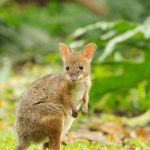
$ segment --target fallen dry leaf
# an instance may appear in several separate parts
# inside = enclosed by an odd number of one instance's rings
[[[0,98],[0,107],[3,107],[3,102]]]
[[[117,123],[108,122],[108,123],[103,124],[103,126],[101,126],[101,130],[104,132],[108,133],[109,134],[113,134],[119,131],[122,131],[123,130],[121,125]]]
[[[137,136],[141,137],[145,139],[149,139],[150,141],[150,130],[145,130],[141,128],[137,128],[136,131]]]
[[[0,129],[4,129],[9,128],[11,127],[3,122],[0,122]]]
[[[129,137],[131,135],[128,133],[129,132],[125,130],[122,125],[118,123],[108,122],[109,123],[105,123],[102,127],[101,125],[101,130],[106,133],[110,134],[114,134],[119,133],[126,137]]]
[[[135,150],[135,147],[129,147],[128,150]]]
[[[74,139],[79,139],[77,140],[85,139],[91,141],[103,142],[107,144],[111,144],[111,142],[109,142],[105,136],[103,136],[101,132],[89,131],[86,131],[82,132],[69,132],[65,140],[67,144],[68,143],[72,143]]]

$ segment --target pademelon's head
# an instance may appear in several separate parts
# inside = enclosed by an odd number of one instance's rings
[[[71,50],[66,44],[62,43],[59,44],[59,48],[61,55],[62,59],[64,63],[64,72],[68,80],[70,80],[72,82],[76,82],[89,76],[90,72],[90,64],[96,49],[96,44],[92,43],[88,44],[84,47],[82,51],[78,52]]]

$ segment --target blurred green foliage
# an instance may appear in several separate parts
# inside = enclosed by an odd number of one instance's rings
[[[26,59],[30,57],[37,61],[36,56],[40,57],[39,55],[51,52],[56,50],[58,42],[62,41],[74,30],[78,27],[86,25],[86,24],[93,23],[99,19],[99,15],[95,16],[92,12],[90,12],[79,5],[75,4],[61,4],[61,6],[57,6],[58,4],[53,2],[44,7],[37,7],[31,3],[23,8],[23,6],[19,6],[15,4],[9,5],[5,7],[1,7],[1,12],[0,16],[1,20],[0,25],[1,30],[0,31],[0,37],[4,40],[0,40],[1,44],[1,54],[4,50],[4,53],[8,52],[11,56],[13,54],[15,55],[18,50],[21,54],[23,50],[27,50],[23,57]],[[89,15],[76,15],[81,13],[87,14]],[[56,7],[54,10],[53,6]]]
[[[126,1],[122,0],[106,0],[105,2],[106,4],[109,8],[112,13],[112,14],[107,17],[110,19],[114,19],[123,18],[127,20],[132,21],[140,22],[144,21],[149,14],[150,2],[146,0],[124,0]]]
[[[71,144],[64,146],[63,144],[62,149],[65,150],[77,150],[75,149],[81,150],[86,149],[84,150],[89,150],[93,149],[94,150],[98,150],[99,148],[107,150],[125,150],[130,147],[135,147],[139,149],[143,149],[148,150],[148,148],[142,140],[135,138],[131,138],[133,139],[128,139],[124,140],[124,144],[112,145],[106,145],[105,143],[101,142],[102,143],[94,142],[90,142],[86,140],[76,141],[78,140],[76,140]],[[2,130],[0,136],[0,141],[4,142],[0,145],[0,148],[1,150],[6,148],[6,144],[7,145],[7,149],[13,149],[15,147],[16,143],[16,137],[13,132],[7,131]],[[32,144],[28,149],[31,150],[40,150],[41,148],[41,146],[35,145]]]
[[[49,72],[55,72],[60,71],[61,63],[57,46],[58,42],[65,42],[73,48],[80,50],[87,42],[93,42],[97,44],[97,52],[92,65],[92,74],[93,86],[90,93],[91,99],[90,105],[91,111],[94,111],[98,113],[102,111],[110,111],[118,114],[135,115],[145,111],[150,108],[150,54],[149,50],[150,46],[150,19],[148,19],[150,2],[145,0],[130,0],[122,1],[118,0],[100,1],[111,11],[106,15],[101,15],[95,14],[79,4],[75,3],[52,1],[44,6],[38,6],[34,4],[28,3],[25,5],[15,2],[17,1],[4,0],[0,4],[0,71],[1,73],[0,80],[2,84],[9,84],[5,88],[1,88],[0,93],[2,98],[2,102],[10,112],[14,112],[14,108],[10,110],[9,106],[13,104],[25,88],[28,85],[36,79]],[[13,80],[18,80],[21,85],[15,82],[10,85]],[[4,109],[1,114],[6,117],[5,110]]]
[[[77,29],[67,40],[72,41],[70,45],[72,46],[79,47],[84,44],[90,42],[95,42],[98,46],[97,57],[95,60],[92,71],[93,75],[93,87],[91,91],[91,102],[92,108],[95,108],[97,112],[101,112],[103,109],[108,111],[113,110],[113,112],[121,114],[135,115],[148,109],[150,105],[150,91],[149,87],[150,75],[150,52],[148,51],[150,47],[150,27],[149,29],[150,20],[148,17],[143,24],[132,23],[122,20],[115,22],[97,22],[96,24],[92,24],[82,28]],[[92,33],[99,33],[99,37],[98,35]]]

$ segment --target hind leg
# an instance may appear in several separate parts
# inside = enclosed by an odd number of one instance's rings
[[[16,150],[25,150],[29,145],[29,143],[23,138],[19,137],[18,143],[15,149]]]
[[[50,150],[61,150],[61,137],[60,139],[61,134],[60,133],[56,131],[56,133],[54,133],[54,134],[49,136],[49,146]]]
[[[49,132],[50,130],[49,135],[49,149],[52,150],[61,150],[61,142],[62,132],[63,124],[62,120],[59,119],[55,120],[54,120],[53,124],[52,122],[50,123],[54,125],[52,127],[51,125]]]

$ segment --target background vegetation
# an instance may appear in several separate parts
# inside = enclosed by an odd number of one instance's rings
[[[0,150],[13,149],[16,143],[16,136],[13,128],[15,116],[15,110],[19,97],[24,90],[28,86],[36,79],[43,76],[48,73],[59,72],[62,70],[62,66],[57,46],[59,42],[64,42],[70,45],[70,47],[79,50],[87,43],[92,42],[96,43],[98,47],[92,66],[92,88],[90,94],[90,114],[86,117],[79,116],[66,140],[69,144],[75,141],[70,145],[64,146],[64,149],[114,149],[114,147],[117,149],[148,149],[150,145],[150,110],[150,27],[150,18],[149,14],[150,2],[146,0],[96,0],[83,2],[83,0],[67,1],[49,0],[1,0],[0,3]],[[85,132],[84,136],[80,136],[78,128]],[[34,145],[29,149],[39,149],[38,145]],[[87,139],[78,143],[78,139]]]

